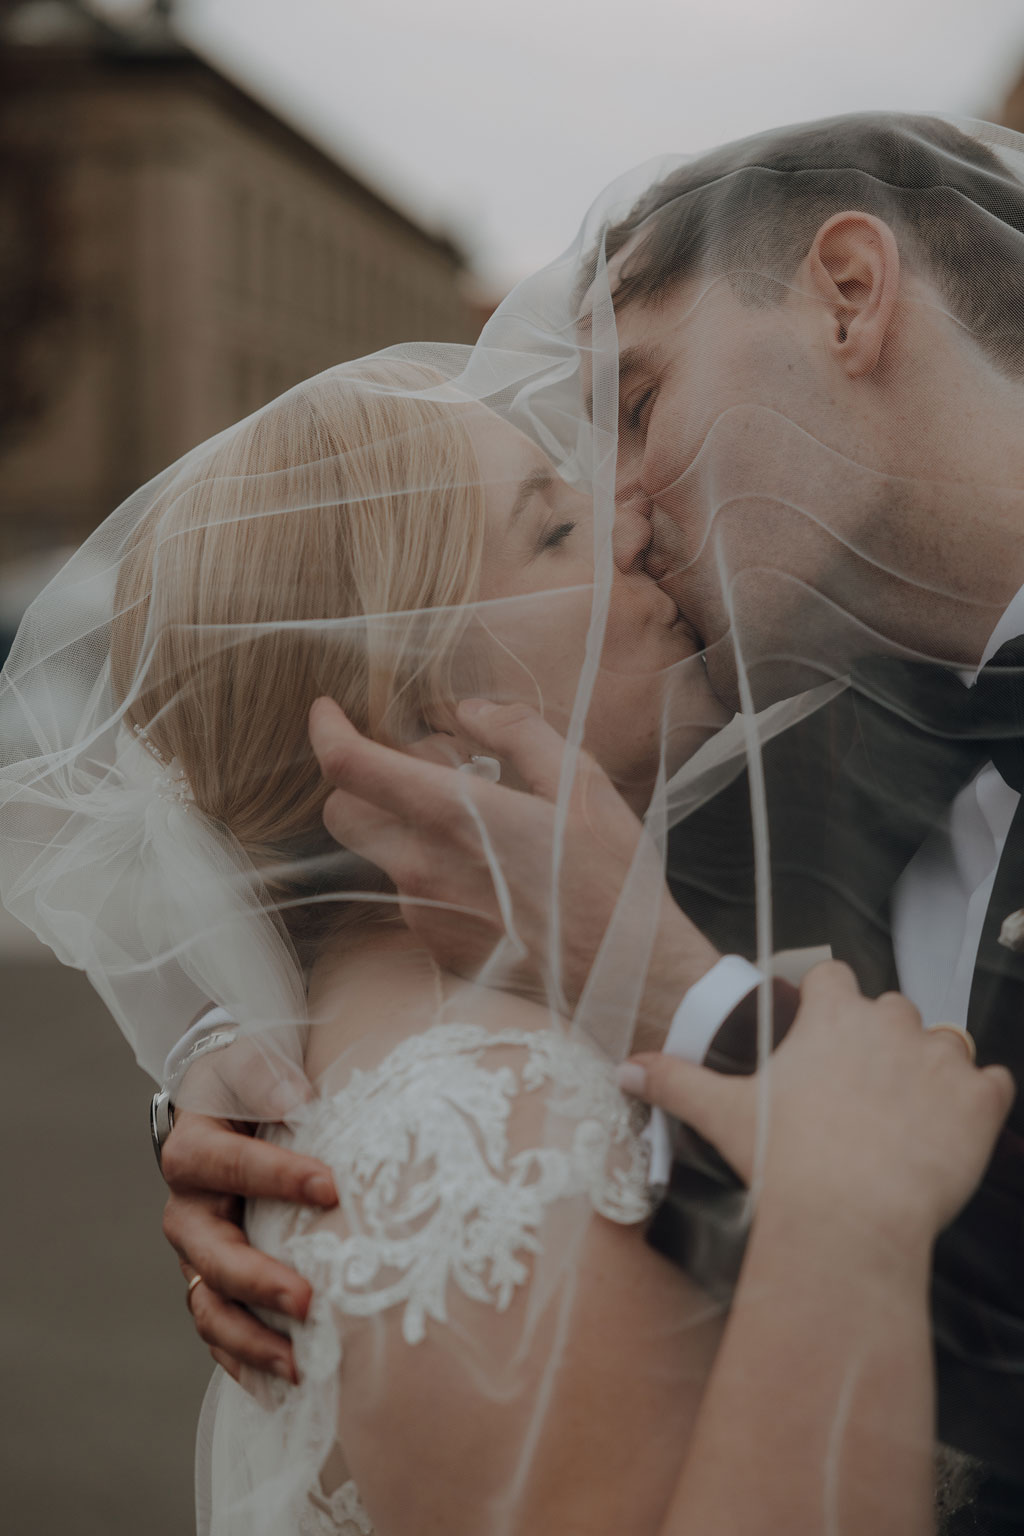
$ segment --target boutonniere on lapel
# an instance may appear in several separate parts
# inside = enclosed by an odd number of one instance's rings
[[[1024,952],[1024,907],[1011,913],[1003,920],[998,937],[999,944],[1015,952]]]

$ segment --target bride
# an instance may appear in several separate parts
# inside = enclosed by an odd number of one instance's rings
[[[499,390],[475,386],[474,361],[396,352],[311,379],[172,467],[111,518],[30,611],[2,686],[4,899],[70,962],[86,969],[156,1078],[186,1019],[211,997],[238,1021],[233,1044],[187,1062],[177,1103],[208,1113],[259,1121],[269,1082],[286,1091],[301,1069],[314,1091],[262,1134],[329,1165],[341,1200],[320,1212],[264,1200],[248,1207],[249,1237],[307,1277],[314,1297],[305,1323],[292,1328],[299,1378],[248,1394],[218,1370],[203,1413],[199,1476],[199,1527],[212,1536],[525,1532],[927,1532],[933,1519],[932,1396],[927,1297],[931,1242],[979,1180],[1013,1093],[1003,1068],[975,1069],[952,1036],[928,1036],[902,999],[866,1003],[843,966],[812,972],[796,1024],[765,1075],[741,1081],[647,1056],[623,1069],[622,1086],[687,1118],[759,1192],[751,1239],[731,1313],[645,1244],[647,1151],[635,1102],[622,1093],[614,1066],[629,1052],[646,957],[637,936],[656,920],[667,778],[697,793],[724,722],[689,628],[643,567],[651,525],[636,505],[611,517],[587,448],[552,462],[551,406],[520,386],[529,369],[519,359]],[[480,755],[457,705],[475,695],[529,702],[566,735],[565,795],[619,792],[646,821],[620,907],[573,1018],[563,1016],[556,972],[533,998],[515,991],[515,942],[472,984],[441,971],[418,944],[386,879],[328,838],[321,819],[327,792],[306,734],[329,727],[333,700],[375,740],[470,770],[515,782],[513,765]],[[559,921],[556,862],[549,911]]]

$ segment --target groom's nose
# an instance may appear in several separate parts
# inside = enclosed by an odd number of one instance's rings
[[[618,505],[622,505],[643,494],[641,485],[640,472],[642,465],[642,458],[634,454],[627,454],[624,446],[620,444],[616,472],[615,496]]]
[[[616,518],[613,533],[613,551],[616,565],[624,574],[636,568],[646,554],[652,538],[652,528],[651,523],[653,507],[649,499],[639,491],[627,500],[617,499]]]

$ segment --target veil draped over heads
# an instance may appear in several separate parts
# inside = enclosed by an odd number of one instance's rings
[[[68,964],[85,970],[153,1079],[206,1004],[221,1004],[239,1025],[233,1069],[212,1055],[179,1086],[179,1104],[243,1120],[264,1120],[267,1082],[289,1083],[319,1025],[307,993],[325,954],[348,953],[400,923],[395,892],[381,872],[328,837],[321,818],[327,793],[307,740],[308,709],[319,695],[334,697],[360,732],[458,765],[469,757],[454,710],[468,696],[532,704],[567,741],[547,884],[552,932],[560,926],[560,834],[584,747],[645,818],[679,904],[717,946],[770,968],[776,951],[832,945],[873,993],[892,985],[891,890],[971,775],[1014,730],[1000,713],[944,707],[983,658],[1017,596],[1022,467],[989,455],[983,480],[971,474],[1000,410],[1017,409],[1024,370],[1024,140],[989,125],[873,115],[777,131],[691,160],[668,158],[623,177],[592,208],[572,249],[510,293],[473,347],[414,344],[328,369],[187,454],[114,511],[28,609],[0,683],[0,823],[3,902]],[[649,957],[636,933],[654,930],[657,892],[638,874],[626,883],[579,1002],[566,1015],[557,974],[547,978],[553,1024],[617,1062],[629,1053]],[[586,1225],[582,1217],[547,1240],[515,1341],[471,1361],[481,1390],[504,1394],[551,1297],[571,1308],[574,1270]],[[948,955],[930,977],[936,1022],[969,992],[974,957]],[[373,1064],[375,1019],[346,1020],[346,1059]],[[534,1444],[528,1432],[494,1531],[505,1529]],[[1005,948],[986,985],[1002,987],[1014,956]],[[485,975],[500,989],[508,943]],[[243,1501],[247,1531],[265,1518]],[[552,1109],[551,1145],[565,1133]]]

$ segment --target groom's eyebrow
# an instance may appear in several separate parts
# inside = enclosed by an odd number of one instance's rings
[[[553,474],[548,468],[538,468],[527,475],[520,481],[509,518],[509,528],[522,515],[533,496],[545,492],[553,483]]]
[[[637,344],[624,350],[620,355],[618,367],[618,382],[620,396],[624,384],[628,383],[631,377],[639,373],[650,371],[655,366],[655,348],[648,344]],[[584,406],[588,420],[593,421],[593,392],[588,390],[584,398]]]

